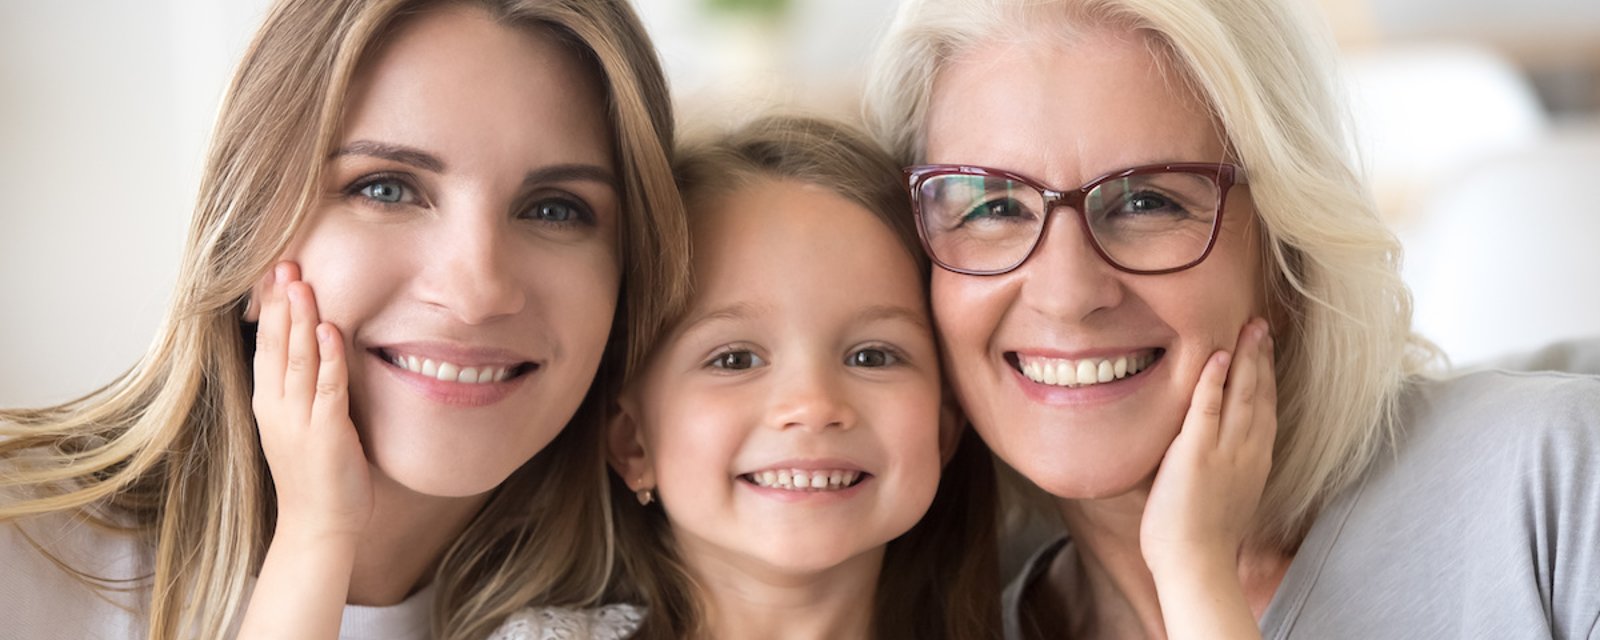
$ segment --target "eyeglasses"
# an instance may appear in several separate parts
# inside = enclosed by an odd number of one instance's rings
[[[1114,268],[1133,274],[1164,274],[1188,269],[1202,262],[1211,253],[1221,225],[1227,192],[1235,184],[1246,184],[1243,169],[1231,164],[1183,163],[1133,167],[1101,176],[1074,190],[1056,191],[1020,174],[992,168],[943,164],[914,166],[906,169],[919,234],[932,261],[946,270],[969,275],[999,275],[1016,269],[1036,251],[1053,210],[1060,204],[1075,209],[1096,253]]]

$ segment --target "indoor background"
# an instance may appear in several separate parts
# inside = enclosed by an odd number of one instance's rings
[[[1418,328],[1461,365],[1567,338],[1600,333],[1600,118],[1600,1],[1568,0],[1325,0],[1319,3],[1335,26],[1345,57],[1344,79],[1359,129],[1354,142],[1381,206],[1407,247],[1405,276],[1415,290]],[[168,304],[211,122],[230,72],[269,0],[0,0],[0,406],[38,405],[70,399],[101,386],[136,361],[152,340]],[[869,52],[893,13],[894,0],[634,0],[667,66],[682,117],[722,121],[776,104],[852,116]]]

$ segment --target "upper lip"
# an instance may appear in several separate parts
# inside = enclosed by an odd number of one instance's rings
[[[842,458],[806,458],[802,459],[787,459],[752,467],[738,474],[743,475],[765,471],[798,470],[809,471],[847,471],[866,472],[862,465]]]
[[[411,356],[467,367],[513,367],[538,361],[525,354],[511,349],[498,347],[476,346],[445,342],[414,341],[379,345],[372,348],[390,355]]]
[[[1146,351],[1155,351],[1162,348],[1154,346],[1143,346],[1141,347],[1115,347],[1069,350],[1062,350],[1043,348],[1035,348],[1008,350],[1004,352],[1026,357],[1059,359],[1064,360],[1099,359],[1113,358]]]

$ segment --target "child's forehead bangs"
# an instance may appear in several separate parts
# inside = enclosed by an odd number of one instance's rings
[[[767,116],[714,138],[687,145],[681,149],[675,167],[691,220],[698,210],[731,193],[762,180],[790,180],[820,187],[863,207],[891,230],[916,266],[925,287],[929,266],[916,231],[909,198],[898,165],[860,130],[840,122],[801,116]]]

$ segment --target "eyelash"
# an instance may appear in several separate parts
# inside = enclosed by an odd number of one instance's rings
[[[413,206],[426,203],[421,199],[420,191],[409,177],[402,174],[384,172],[363,176],[353,182],[345,188],[344,193],[347,197],[360,199],[367,204],[386,209],[407,206]],[[382,183],[395,183],[416,202],[406,202],[403,197],[402,202],[386,202],[373,198],[362,193],[366,188]]]
[[[885,368],[903,365],[907,363],[908,359],[903,351],[890,345],[884,344],[867,344],[852,350],[846,355],[846,366],[862,366],[850,364],[856,355],[869,350],[883,352],[891,361],[879,367],[866,367],[870,368]]]
[[[740,345],[730,345],[718,349],[703,363],[703,367],[718,372],[735,373],[755,368],[765,363],[765,359],[757,354],[753,350]],[[748,367],[737,369],[717,365],[727,356],[739,353],[747,353],[760,364],[753,363]]]
[[[523,219],[538,223],[560,227],[585,226],[595,226],[598,221],[593,209],[582,198],[568,192],[562,191],[543,190],[528,197],[526,206],[519,208],[517,217]],[[561,221],[550,221],[538,219],[536,211],[542,204],[558,202],[572,209],[575,214],[572,219]]]

